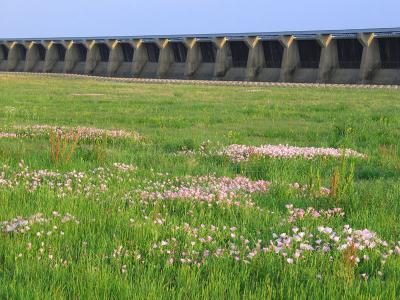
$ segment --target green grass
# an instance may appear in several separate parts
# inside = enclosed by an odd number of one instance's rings
[[[36,237],[37,230],[51,230],[51,224],[33,225],[31,231],[22,235],[1,233],[0,238],[0,298],[27,299],[99,299],[191,299],[195,298],[302,299],[362,298],[396,299],[400,290],[400,256],[393,255],[386,264],[383,277],[374,275],[375,263],[350,268],[340,254],[331,261],[327,255],[310,255],[296,264],[287,264],[285,259],[274,254],[261,255],[247,264],[229,259],[210,258],[200,266],[177,264],[170,266],[165,263],[165,256],[151,253],[152,244],[175,235],[180,242],[191,242],[187,236],[173,231],[174,227],[188,223],[192,226],[234,226],[253,243],[258,238],[269,241],[274,233],[288,232],[292,226],[280,222],[286,215],[285,205],[291,203],[297,207],[323,209],[339,206],[346,212],[345,218],[299,220],[298,227],[330,226],[340,228],[347,223],[358,229],[368,228],[386,240],[400,241],[400,93],[395,90],[339,89],[270,87],[226,87],[120,83],[67,78],[0,75],[0,118],[3,131],[15,125],[45,124],[135,130],[144,138],[140,141],[108,139],[106,143],[81,142],[69,163],[55,166],[50,159],[48,137],[0,139],[0,162],[17,171],[20,160],[33,169],[49,169],[64,172],[75,170],[84,171],[118,162],[134,164],[138,169],[131,179],[111,184],[110,190],[98,197],[86,197],[72,193],[61,200],[49,188],[41,188],[31,194],[22,188],[13,189],[0,188],[0,221],[9,220],[17,216],[27,217],[40,212],[47,216],[53,211],[73,214],[80,223],[56,223],[66,234]],[[181,201],[144,205],[135,198],[130,202],[125,200],[124,195],[145,185],[145,180],[157,178],[156,171],[174,176],[213,174],[232,177],[239,175],[280,183],[269,193],[252,197],[262,211],[246,208],[205,207]],[[261,159],[238,164],[219,157],[179,156],[175,152],[185,149],[197,149],[206,139],[222,145],[237,144],[259,145],[264,144],[350,148],[368,154],[368,159],[349,159],[346,166],[354,165],[353,188],[341,199],[297,195],[287,188],[287,184],[295,182],[306,183],[319,177],[323,185],[329,186],[333,172],[343,162],[334,159],[296,160]],[[40,247],[50,251],[56,259],[68,259],[68,266],[56,266],[53,260],[37,258]],[[121,244],[131,255],[117,259],[111,255]],[[152,223],[159,214],[167,220],[162,226]],[[371,272],[369,280],[363,280],[359,274]],[[140,251],[141,259],[136,259],[133,251]],[[27,243],[32,243],[32,250],[27,251]],[[124,264],[128,272],[120,272]],[[222,236],[218,243],[225,243]]]

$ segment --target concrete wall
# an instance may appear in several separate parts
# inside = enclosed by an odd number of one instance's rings
[[[400,42],[400,35],[389,36],[368,32],[345,34],[325,33],[304,35],[296,34],[241,36],[187,37],[156,37],[124,39],[34,40],[0,41],[0,71],[74,73],[107,76],[151,78],[172,78],[183,79],[294,82],[400,84],[400,55],[396,52]],[[345,59],[359,60],[354,63]]]

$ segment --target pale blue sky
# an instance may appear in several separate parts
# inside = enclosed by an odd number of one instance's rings
[[[247,32],[298,30],[340,29],[381,27],[400,27],[400,0],[259,0],[200,0],[195,1],[183,0],[73,0],[0,0],[0,38],[83,36],[141,35],[152,34],[230,33]]]

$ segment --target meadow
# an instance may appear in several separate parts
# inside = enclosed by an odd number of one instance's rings
[[[400,288],[400,92],[389,89],[312,88],[306,87],[237,87],[126,83],[85,79],[1,74],[0,82],[0,299],[211,299],[399,299]]]

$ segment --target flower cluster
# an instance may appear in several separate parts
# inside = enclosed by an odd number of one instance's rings
[[[230,258],[236,261],[242,261],[246,263],[260,253],[262,240],[258,239],[255,243],[238,232],[238,228],[234,226],[221,226],[200,224],[200,226],[195,226],[185,223],[180,226],[174,226],[172,230],[174,237],[165,238],[151,245],[150,254],[164,257],[166,265],[181,264],[187,264],[200,266],[205,263],[208,259],[217,258]]]
[[[244,176],[238,176],[234,178],[224,177],[217,177],[213,175],[205,176],[189,176],[170,178],[163,180],[148,181],[146,187],[134,191],[135,196],[137,193],[141,199],[145,204],[150,201],[153,202],[169,200],[188,200],[195,203],[206,204],[210,207],[214,204],[220,205],[223,204],[230,206],[256,207],[251,196],[254,194],[263,194],[267,193],[272,185],[272,182],[264,180],[258,180],[254,181]],[[301,193],[310,191],[307,185],[296,184],[289,184],[288,187]],[[322,187],[315,193],[319,196],[329,196],[331,192],[327,187]],[[126,194],[126,201],[133,197],[129,194]]]
[[[297,208],[295,208],[292,204],[288,204],[284,207],[288,210],[289,216],[286,220],[286,222],[293,223],[300,219],[311,218],[316,219],[320,218],[324,218],[328,219],[336,216],[341,217],[343,218],[345,214],[342,208],[335,208],[324,210],[325,209],[318,210],[312,207],[308,207],[307,209]]]
[[[301,260],[327,257],[327,262],[339,261],[352,267],[360,266],[360,273],[366,269],[361,266],[366,265],[369,273],[360,274],[363,279],[367,279],[371,275],[383,276],[386,262],[393,256],[400,256],[400,242],[388,242],[382,239],[373,231],[366,229],[353,229],[349,225],[345,225],[338,230],[328,226],[302,227],[297,227],[294,223],[301,219],[309,218],[318,220],[322,222],[335,216],[344,217],[344,211],[340,208],[335,208],[324,210],[318,210],[311,207],[305,210],[293,206],[289,204],[285,205],[289,212],[289,222],[293,224],[290,230],[279,234],[272,233],[272,239],[265,238],[265,232],[259,231],[249,236],[247,232],[235,226],[206,224],[194,225],[186,223],[179,225],[168,225],[158,239],[150,245],[148,252],[142,252],[147,260],[160,259],[167,265],[179,265],[183,264],[200,266],[211,260],[221,259],[236,262],[249,263],[256,258],[261,259],[266,256],[273,256],[280,257],[286,264],[293,264]],[[117,257],[128,255],[132,256],[137,250],[129,251],[120,246]],[[127,272],[125,264],[121,268],[122,273]],[[371,268],[368,264],[375,265]]]
[[[198,149],[188,149],[184,147],[183,148],[182,150],[177,152],[176,155],[193,156],[197,155],[205,157],[207,157],[215,155],[219,152],[217,151],[223,146],[218,142],[213,142],[209,140],[202,142]]]
[[[31,216],[25,219],[25,218],[19,216],[8,221],[3,221],[0,225],[4,233],[24,233],[29,230],[30,230],[30,225],[37,223],[44,223],[48,222],[48,220],[44,218],[42,214],[40,213]]]
[[[315,188],[306,184],[302,185],[296,182],[296,183],[291,184],[289,185],[292,189],[296,190],[305,194],[307,194],[307,192],[312,192],[316,195],[314,196],[329,196],[331,193],[331,189],[330,189],[326,187],[318,187],[315,192]]]
[[[323,157],[339,157],[343,156],[348,157],[366,158],[366,155],[355,151],[351,149],[345,149],[343,150],[332,148],[298,147],[283,145],[263,145],[258,147],[254,146],[241,145],[233,144],[222,149],[218,154],[229,157],[232,161],[237,162],[246,161],[253,157],[260,157],[281,158],[285,159],[298,158],[311,159],[318,156]]]
[[[44,170],[32,170],[21,161],[19,165],[20,169],[12,172],[8,166],[3,166],[0,176],[0,187],[11,189],[22,187],[29,192],[34,192],[40,188],[45,187],[53,191],[61,198],[72,193],[89,197],[106,191],[111,182],[132,181],[132,174],[136,171],[136,166],[119,163],[115,163],[110,167],[99,167],[85,172],[73,171],[65,173],[43,169]]]
[[[37,213],[33,215],[26,218],[19,216],[7,221],[0,222],[0,230],[5,233],[9,234],[13,233],[18,234],[23,234],[31,230],[31,227],[36,224],[47,224],[57,219],[62,223],[66,223],[72,221],[79,224],[79,220],[74,216],[68,213],[63,215],[57,211],[53,211],[52,216],[45,218],[42,213]],[[39,231],[38,231],[36,235],[39,236],[44,233]],[[47,236],[51,234],[51,232],[47,232]]]
[[[16,133],[0,132],[0,138],[17,138],[21,137],[20,135]]]
[[[338,234],[333,228],[321,226],[312,229],[293,227],[290,232],[284,232],[280,234],[272,233],[273,239],[264,240],[260,237],[248,237],[240,233],[240,229],[234,226],[223,226],[207,225],[193,226],[185,222],[182,226],[175,226],[171,229],[174,236],[161,239],[151,245],[150,254],[163,257],[166,265],[181,264],[188,264],[200,266],[210,259],[231,259],[238,262],[249,263],[255,258],[270,255],[281,257],[286,263],[291,264],[315,256],[319,257],[327,255],[330,261],[340,260],[344,263],[354,266],[372,261],[378,264],[376,275],[382,275],[386,261],[393,255],[400,255],[400,242],[394,243],[389,243],[379,238],[377,234],[367,229],[361,230],[352,229],[349,225],[345,225]],[[369,275],[364,273],[364,277]]]
[[[114,249],[111,255],[106,255],[105,258],[106,259],[114,261],[119,265],[119,270],[122,274],[127,272],[127,265],[124,263],[128,263],[132,260],[136,261],[140,263],[144,263],[146,261],[144,261],[142,256],[138,250],[130,250],[123,246],[124,245],[120,245]]]
[[[354,265],[369,261],[372,255],[378,255],[380,267],[379,273],[383,273],[383,268],[387,260],[392,254],[396,254],[400,255],[399,246],[399,242],[396,244],[388,242],[379,238],[377,234],[367,229],[359,230],[352,229],[349,225],[345,225],[341,232],[337,232],[331,227],[318,226],[316,229],[310,230],[305,229],[301,230],[297,227],[293,227],[290,233],[286,232],[279,234],[274,234],[274,240],[270,240],[270,245],[267,249],[268,252],[274,253],[286,259],[287,263],[291,264],[301,259],[305,259],[307,255],[316,254],[329,255],[330,259],[332,260],[339,255],[347,264]]]
[[[123,172],[132,172],[137,170],[137,167],[133,165],[129,164],[121,163],[113,163],[113,166],[117,169]]]
[[[342,209],[336,208],[321,210],[310,208],[303,210],[287,204],[291,226],[288,230],[276,231],[282,233],[277,234],[273,232],[267,233],[264,227],[250,233],[247,228],[240,228],[233,224],[228,225],[206,224],[191,224],[187,223],[171,224],[158,214],[151,219],[145,217],[148,223],[162,226],[156,238],[148,246],[128,245],[118,245],[107,259],[111,259],[116,264],[115,268],[122,273],[129,272],[132,264],[136,262],[144,264],[162,261],[166,266],[183,265],[189,265],[199,267],[211,261],[220,260],[248,264],[255,260],[261,260],[267,257],[273,257],[285,264],[291,265],[302,260],[319,260],[334,264],[340,263],[352,268],[365,280],[370,276],[383,276],[386,262],[396,256],[400,257],[400,242],[388,242],[380,238],[377,233],[367,229],[358,230],[346,225],[335,228],[327,226],[321,226],[301,227],[294,223],[307,218],[314,219],[323,224],[329,219],[335,217],[344,218],[344,213]],[[144,225],[132,219],[130,221],[132,226],[139,226]],[[285,219],[284,227],[289,220]]]
[[[54,211],[46,216],[41,213],[37,213],[28,217],[17,217],[7,221],[0,222],[0,231],[11,239],[9,242],[14,243],[16,236],[24,235],[24,238],[18,241],[15,247],[16,251],[15,258],[17,264],[19,260],[30,259],[34,259],[43,263],[54,269],[61,267],[65,267],[69,266],[68,253],[69,246],[66,246],[61,252],[51,241],[55,239],[63,243],[64,238],[70,224],[80,224],[80,221],[74,216],[68,213],[63,214],[57,211]],[[26,241],[25,247],[21,247],[21,241]]]
[[[217,177],[210,175],[208,176],[188,176],[181,178],[173,178],[162,182],[158,181],[152,182],[142,190],[138,191],[142,200],[151,201],[185,199],[206,203],[211,207],[211,203],[241,206],[243,205],[253,207],[254,203],[248,195],[256,193],[264,193],[268,192],[271,183],[263,180],[253,181],[243,176],[239,176],[233,179],[228,177]]]
[[[15,137],[44,135],[48,135],[52,131],[53,131],[63,136],[70,137],[78,133],[79,139],[93,139],[100,138],[105,136],[111,138],[132,138],[136,140],[140,140],[140,135],[136,132],[132,131],[118,130],[108,130],[104,129],[87,127],[83,127],[79,126],[74,128],[70,127],[62,126],[40,125],[24,126],[18,126],[20,125],[12,127],[18,132],[16,133],[9,133],[10,136]],[[8,133],[2,133],[6,135]]]

